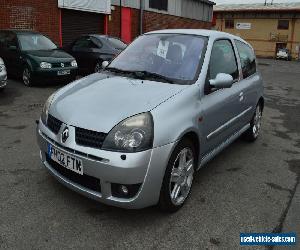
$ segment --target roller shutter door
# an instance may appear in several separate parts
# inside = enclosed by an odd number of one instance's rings
[[[70,44],[75,39],[79,36],[87,34],[104,34],[104,16],[106,15],[96,13],[80,11],[64,9],[62,9],[62,40],[64,46]]]

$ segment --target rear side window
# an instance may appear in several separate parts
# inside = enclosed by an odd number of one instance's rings
[[[118,39],[109,37],[109,38],[106,39],[109,41],[113,48],[122,50],[126,48],[128,46],[120,40]]]
[[[231,42],[228,40],[219,40],[214,43],[212,50],[209,68],[209,79],[215,79],[218,73],[223,73],[229,74],[234,78],[232,79],[237,80],[239,76],[237,64],[235,55]]]
[[[243,75],[243,78],[246,78],[256,73],[256,61],[254,52],[252,48],[248,45],[240,41],[236,40],[235,42],[237,47],[241,62],[242,71]]]

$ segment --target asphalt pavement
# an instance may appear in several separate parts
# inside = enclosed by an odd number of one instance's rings
[[[171,249],[239,249],[239,233],[244,232],[296,232],[299,240],[300,234],[300,107],[300,63],[269,60],[260,60],[259,67],[264,77],[266,102],[263,117],[263,126],[260,138],[254,144],[238,140],[219,155],[196,174],[191,195],[186,204],[181,210],[173,214],[162,213],[155,207],[138,210],[126,210],[104,205],[88,199],[62,186],[43,168],[39,160],[39,152],[36,141],[35,130],[35,120],[39,118],[42,107],[48,96],[62,85],[26,88],[18,80],[10,80],[5,91],[0,93],[0,249],[7,249]]]

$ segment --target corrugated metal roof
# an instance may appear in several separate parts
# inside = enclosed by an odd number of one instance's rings
[[[217,12],[222,11],[226,12],[227,11],[290,11],[294,10],[296,11],[300,11],[300,3],[298,2],[296,3],[290,2],[288,3],[277,3],[264,5],[264,3],[250,4],[233,4],[215,5],[213,9]]]

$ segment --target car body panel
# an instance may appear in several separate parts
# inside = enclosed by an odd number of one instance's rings
[[[57,118],[77,127],[89,129],[95,131],[101,131],[107,133],[117,124],[126,118],[136,114],[149,111],[154,108],[162,102],[186,88],[188,86],[180,85],[172,85],[165,83],[160,83],[151,81],[132,79],[120,76],[111,76],[103,74],[95,74],[90,77],[86,77],[83,81],[81,79],[78,84],[74,84],[62,89],[56,93],[54,101],[56,105],[51,105],[50,112]],[[118,91],[111,92],[112,89],[118,89]],[[74,110],[74,102],[77,102],[76,107]],[[103,98],[98,98],[100,92]]]
[[[8,34],[15,37],[17,45],[15,49],[10,49],[3,46],[2,48],[0,45],[0,54],[3,58],[4,62],[6,63],[8,74],[19,77],[21,76],[23,71],[26,66],[30,68],[31,72],[33,78],[38,78],[41,80],[45,81],[47,78],[60,80],[62,78],[66,78],[66,76],[58,76],[57,72],[60,70],[65,70],[69,69],[70,73],[66,79],[74,79],[77,74],[77,67],[71,67],[70,63],[75,60],[73,57],[64,51],[59,49],[49,50],[41,50],[23,51],[20,46],[18,35],[23,34],[41,34],[39,33],[30,31],[8,30],[0,30],[0,34]],[[40,68],[40,62],[46,62],[59,66],[54,66],[50,69],[44,69]],[[61,66],[61,63],[68,63],[70,67]]]
[[[104,61],[110,61],[118,54],[123,50],[115,48],[108,42],[108,36],[104,35],[86,35],[77,38],[76,40],[69,45],[65,47],[65,50],[73,56],[77,60],[80,72],[84,74],[89,73],[94,73],[96,64],[99,63],[101,64]],[[74,45],[81,39],[86,39],[91,41],[95,46],[91,48],[85,47],[76,48]]]
[[[84,173],[90,175],[100,178],[101,184],[101,193],[88,189],[65,178],[52,168],[46,161],[46,155],[48,143],[53,144],[53,140],[58,141],[47,127],[40,121],[40,125],[37,129],[37,138],[40,151],[40,157],[43,164],[56,179],[69,188],[82,194],[88,197],[107,204],[125,208],[137,209],[146,207],[157,203],[159,199],[159,193],[166,165],[170,156],[170,153],[174,147],[175,143],[169,144],[162,147],[156,148],[139,153],[127,154],[127,161],[121,160],[122,153],[112,152],[101,150],[96,150],[92,153],[104,159],[102,162],[76,155],[76,157],[81,159],[83,162]],[[120,183],[127,184],[143,182],[136,196],[130,199],[123,199],[112,196],[110,183]],[[85,151],[91,153],[89,148],[77,147],[77,150]],[[57,142],[56,147],[64,151],[63,146],[61,149]],[[49,135],[56,139],[50,139]]]
[[[279,49],[276,55],[277,60],[278,59],[291,60],[292,58],[290,51],[287,49]]]
[[[90,174],[97,175],[101,181],[104,180],[104,194],[96,194],[90,190],[85,189],[65,179],[57,174],[45,160],[46,146],[49,137],[55,143],[61,144],[60,138],[62,131],[55,135],[40,121],[37,130],[38,141],[40,146],[42,162],[58,180],[70,188],[87,196],[107,204],[128,208],[139,208],[154,205],[158,202],[163,178],[167,164],[174,149],[185,135],[190,134],[199,144],[198,168],[202,166],[249,128],[257,103],[263,96],[263,88],[261,76],[258,72],[247,78],[243,79],[240,59],[235,45],[233,46],[238,63],[239,79],[231,88],[217,90],[209,94],[205,94],[205,84],[207,84],[207,71],[214,42],[219,39],[230,39],[234,45],[234,40],[238,40],[252,47],[240,38],[226,33],[204,30],[163,30],[148,33],[174,33],[206,36],[209,38],[201,71],[198,78],[194,84],[188,85],[173,84],[143,80],[103,73],[94,74],[74,82],[55,93],[49,112],[72,130],[74,126],[100,132],[108,133],[115,126],[124,119],[143,112],[150,112],[153,118],[154,130],[154,136],[152,149],[137,153],[129,153],[125,154],[133,161],[129,164],[120,160],[120,153],[108,151],[77,145],[73,137],[66,145],[69,148],[89,154],[94,154],[98,157],[108,159],[110,163],[106,167],[105,172],[101,171],[102,166],[99,162],[99,170],[87,162],[87,170]],[[109,185],[115,181],[125,181],[129,183],[136,183],[143,179],[143,183],[136,197],[129,199],[120,199],[110,196]],[[136,172],[117,170],[130,165]],[[120,179],[120,173],[124,178]]]

